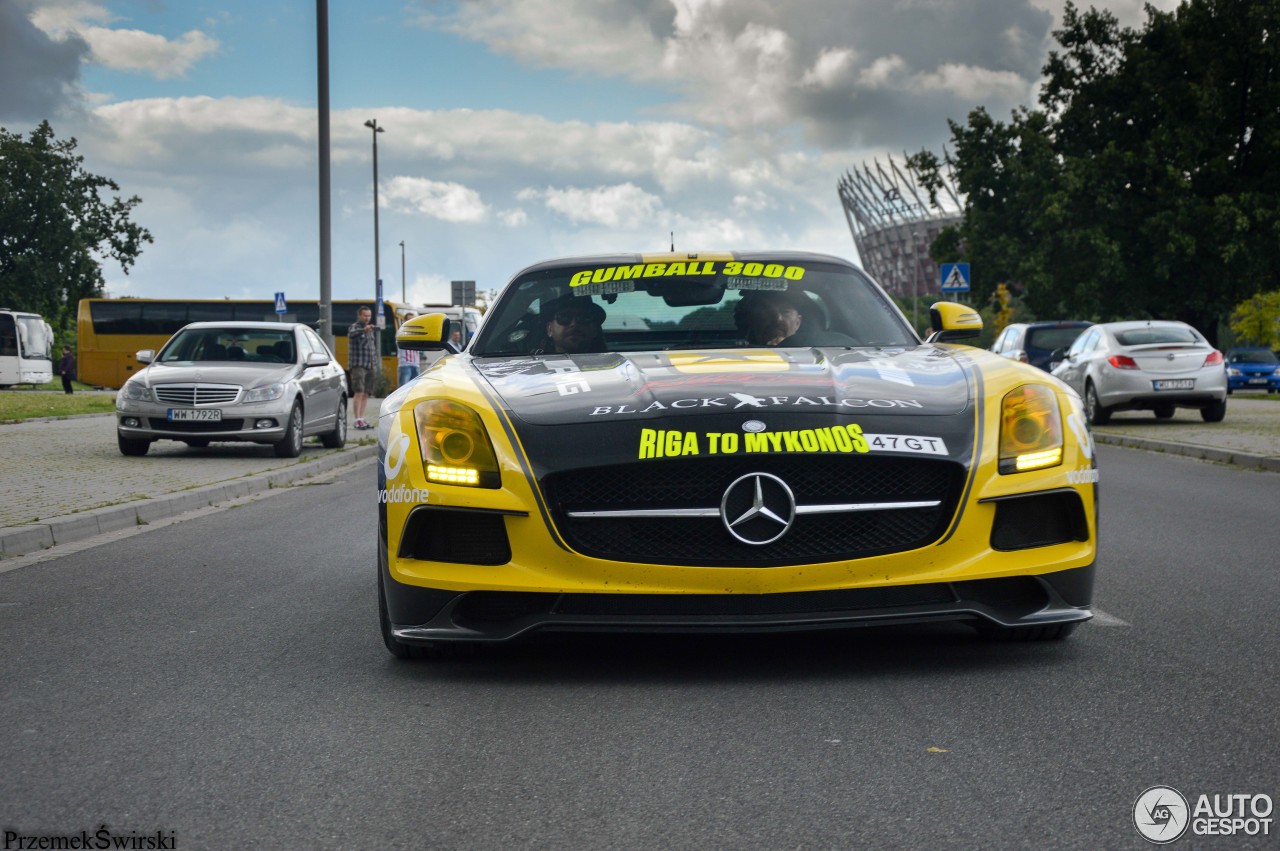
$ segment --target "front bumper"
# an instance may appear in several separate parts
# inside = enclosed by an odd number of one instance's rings
[[[475,591],[457,592],[403,585],[382,574],[393,635],[404,644],[446,641],[502,642],[538,631],[647,632],[680,633],[802,631],[941,621],[1014,627],[1030,627],[1086,621],[1092,617],[1091,600],[1096,565],[1092,565],[1040,575],[885,587],[771,594],[617,594]]]
[[[1238,376],[1228,376],[1228,386],[1232,391],[1241,390],[1264,390],[1275,391],[1280,390],[1280,374],[1253,375],[1245,374]]]
[[[129,400],[117,402],[117,429],[120,437],[131,440],[153,440],[162,439],[177,440],[200,439],[223,441],[249,441],[261,443],[275,443],[283,438],[292,404],[292,400],[283,399],[260,403],[208,406],[222,411],[221,421],[170,421],[167,417],[171,406],[158,403]]]

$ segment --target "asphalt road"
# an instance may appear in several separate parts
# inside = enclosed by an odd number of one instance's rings
[[[282,490],[241,506],[139,531],[75,552],[45,554],[0,574],[0,828],[23,835],[162,835],[179,848],[556,848],[1147,848],[1132,824],[1134,800],[1149,786],[1169,784],[1189,796],[1264,793],[1280,799],[1280,661],[1277,475],[1104,445],[1102,461],[1102,553],[1097,618],[1065,642],[1022,646],[984,643],[961,627],[896,627],[817,635],[673,638],[565,636],[461,660],[398,663],[381,647],[375,619],[373,473]],[[1277,848],[1274,823],[1269,838],[1183,838],[1187,847]]]

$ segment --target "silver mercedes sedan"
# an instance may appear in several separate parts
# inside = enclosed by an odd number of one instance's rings
[[[1143,320],[1097,324],[1082,332],[1051,373],[1072,387],[1084,400],[1087,418],[1091,424],[1106,425],[1115,410],[1150,410],[1160,419],[1171,418],[1178,407],[1198,408],[1204,422],[1222,422],[1226,411],[1227,382],[1222,353],[1211,345],[1195,328],[1183,322],[1167,320]]]
[[[152,442],[159,439],[181,441],[198,448],[215,441],[245,441],[272,445],[278,457],[298,457],[305,436],[318,435],[325,447],[339,448],[345,445],[347,385],[345,371],[318,335],[304,323],[238,322],[195,322],[180,329],[158,352],[139,350],[136,360],[149,365],[130,378],[116,395],[117,435],[120,452],[129,456],[145,456]]]

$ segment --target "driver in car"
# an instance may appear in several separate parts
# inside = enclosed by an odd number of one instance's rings
[[[601,330],[606,314],[603,308],[586,297],[564,296],[546,303],[540,313],[545,323],[546,340],[541,347],[542,351],[568,354],[605,352]]]

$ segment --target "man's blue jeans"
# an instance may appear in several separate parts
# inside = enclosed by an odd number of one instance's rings
[[[412,365],[402,365],[398,367],[398,385],[403,386],[418,376],[420,367]]]

